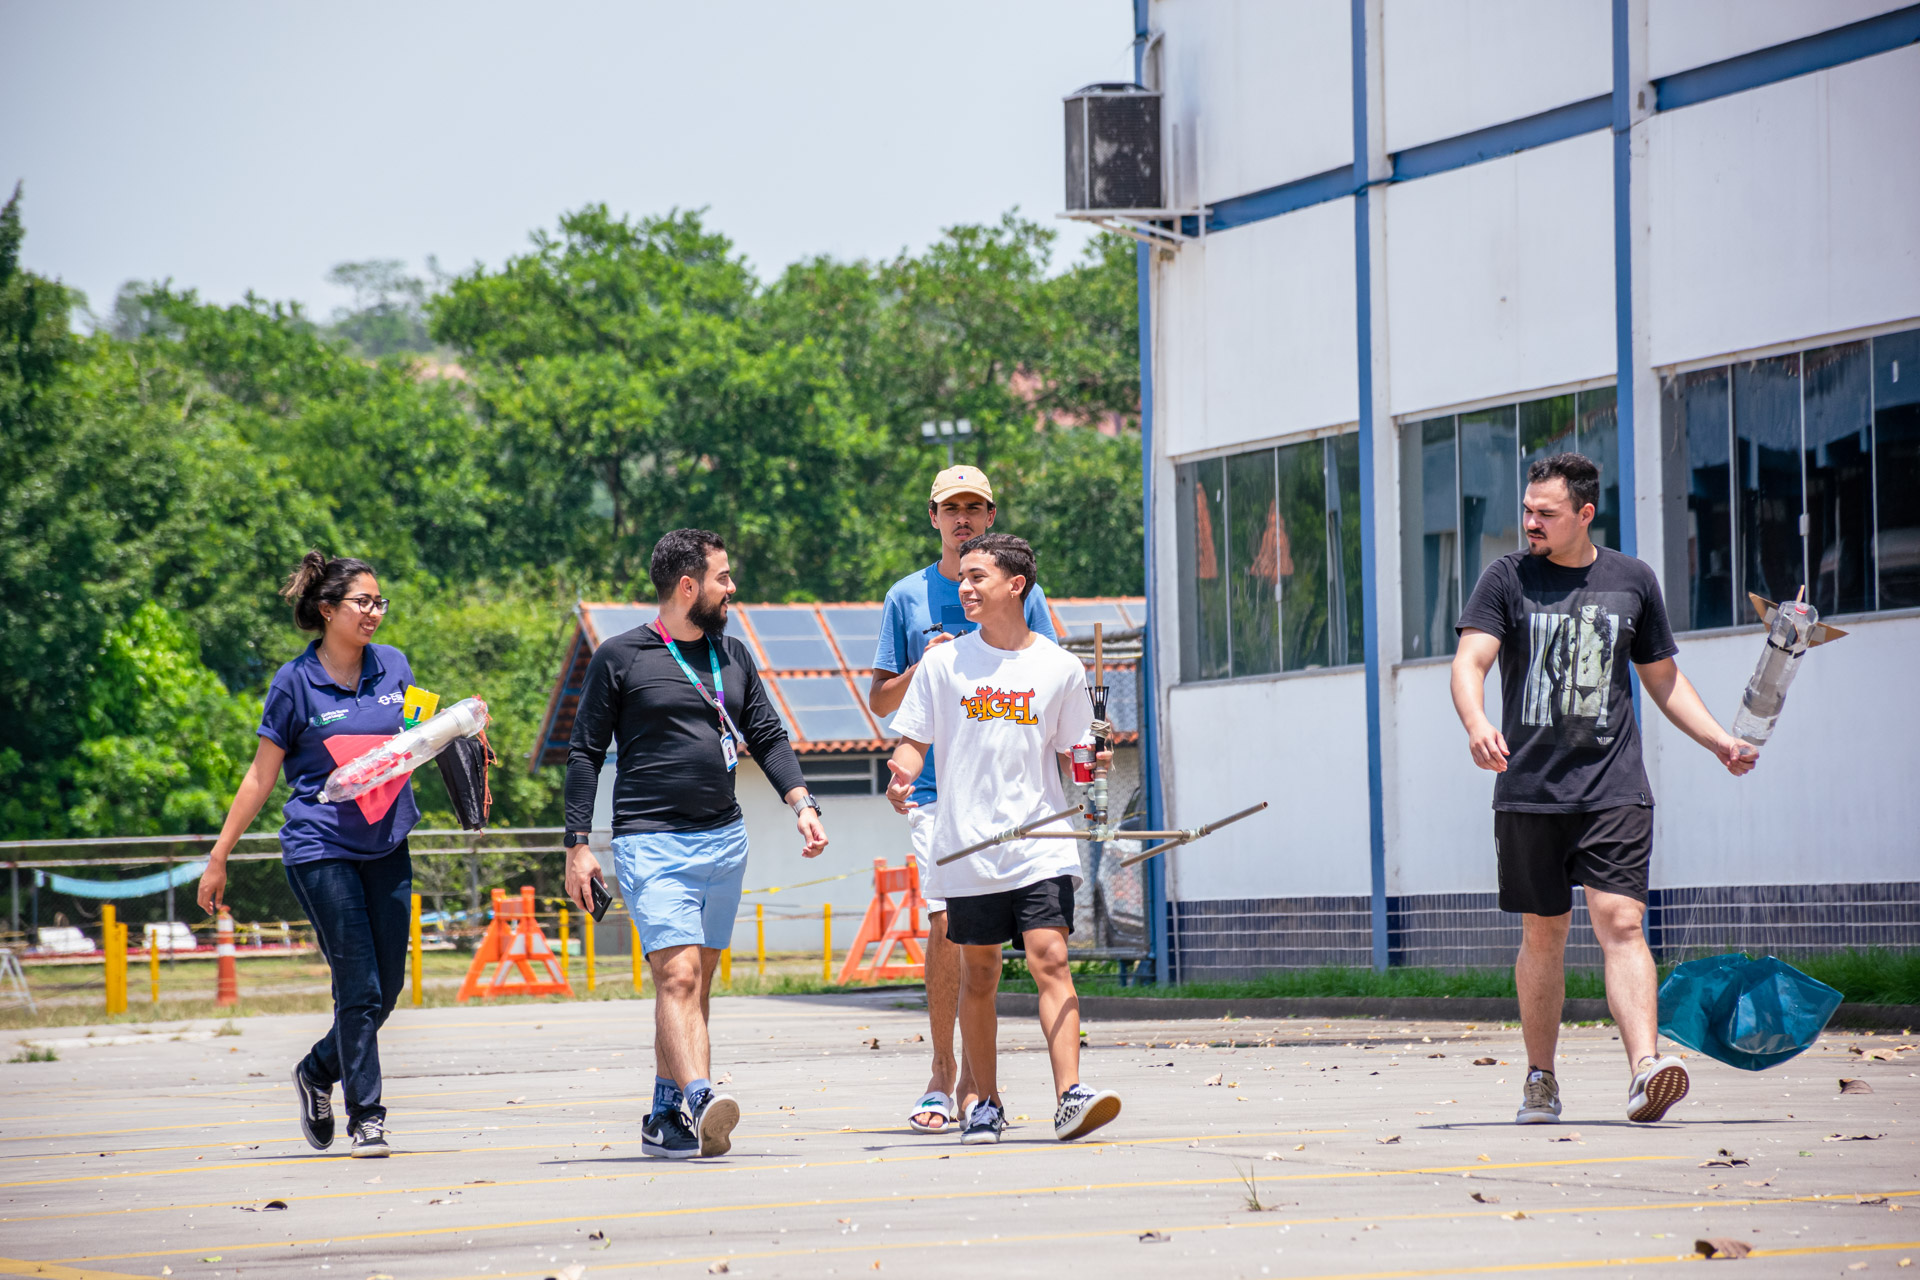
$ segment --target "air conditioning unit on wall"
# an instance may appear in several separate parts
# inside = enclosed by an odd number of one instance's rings
[[[1162,158],[1161,93],[1136,83],[1099,83],[1083,87],[1064,98],[1066,209],[1060,217],[1091,223],[1170,250],[1204,233],[1205,209],[1169,209],[1166,194],[1166,171]]]

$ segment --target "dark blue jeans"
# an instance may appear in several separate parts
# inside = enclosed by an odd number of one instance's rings
[[[405,983],[410,920],[411,866],[408,844],[403,840],[391,853],[371,860],[337,858],[290,864],[285,868],[289,883],[314,928],[320,949],[329,965],[335,1009],[333,1027],[303,1058],[300,1068],[310,1083],[324,1088],[340,1082],[350,1125],[367,1116],[384,1119],[377,1033],[395,1006]]]

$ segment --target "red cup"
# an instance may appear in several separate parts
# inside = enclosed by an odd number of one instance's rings
[[[1091,745],[1076,745],[1072,751],[1073,778],[1076,783],[1084,784],[1091,783],[1094,779],[1095,748]]]

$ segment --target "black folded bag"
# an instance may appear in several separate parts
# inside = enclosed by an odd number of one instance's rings
[[[488,766],[498,763],[484,732],[474,737],[458,739],[436,757],[446,789],[461,827],[466,830],[476,831],[485,829],[491,806]]]

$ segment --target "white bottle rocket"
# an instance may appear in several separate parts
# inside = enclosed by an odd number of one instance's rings
[[[318,797],[322,803],[341,803],[405,775],[436,757],[456,740],[473,737],[484,731],[489,718],[485,702],[470,696],[336,769],[329,776]]]
[[[1847,633],[1819,621],[1818,611],[1804,601],[1804,586],[1799,599],[1778,605],[1750,592],[1748,597],[1760,619],[1768,628],[1766,642],[1729,729],[1732,735],[1757,747],[1765,745],[1777,724],[1788,690],[1808,648],[1836,639]]]

